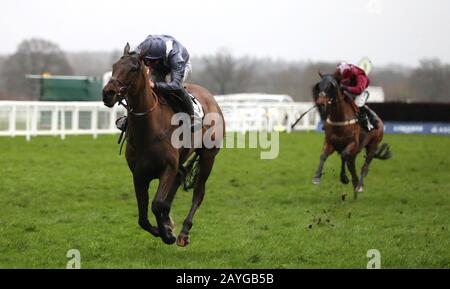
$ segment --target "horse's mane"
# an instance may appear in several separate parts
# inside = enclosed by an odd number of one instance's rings
[[[140,65],[140,72],[142,77],[144,77],[144,79],[148,79],[150,73],[152,72],[147,73],[147,71],[148,71],[146,67],[143,63],[143,61],[140,56],[136,51],[131,51],[127,56],[134,58],[139,61]]]

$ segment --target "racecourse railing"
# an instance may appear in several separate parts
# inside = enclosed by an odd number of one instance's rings
[[[107,134],[115,134],[119,132],[114,124],[118,117],[127,113],[123,107],[116,106],[111,109],[104,106],[102,102],[40,102],[18,101],[0,101],[0,136],[24,136],[29,140],[34,136],[59,136],[63,139],[68,135],[92,135],[95,139],[98,135]],[[299,116],[313,105],[312,103],[261,103],[257,102],[251,103],[223,102],[219,104],[223,110],[227,131],[232,132],[265,131],[271,131],[275,130],[291,132],[291,125]],[[296,125],[296,130],[315,130],[320,120],[318,112],[312,112]]]

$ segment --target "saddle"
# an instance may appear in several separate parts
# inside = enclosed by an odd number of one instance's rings
[[[161,103],[169,105],[175,113],[185,112],[183,110],[183,100],[179,94],[175,93],[164,93],[158,92],[158,93]],[[186,92],[189,96],[190,99],[192,103],[195,118],[202,119],[204,118],[204,109],[200,103],[195,97],[195,96],[190,93],[186,90]]]

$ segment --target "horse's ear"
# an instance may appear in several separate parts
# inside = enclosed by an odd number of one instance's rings
[[[127,43],[124,49],[123,55],[129,55],[130,49],[130,45],[131,44]]]
[[[319,69],[318,72],[318,74],[322,80],[323,76],[323,75]]]

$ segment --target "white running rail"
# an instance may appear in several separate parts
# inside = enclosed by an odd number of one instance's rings
[[[102,134],[115,134],[119,132],[114,124],[118,117],[126,113],[125,108],[116,106],[112,109],[105,107],[102,102],[44,102],[12,101],[0,101],[0,136],[24,136],[29,140],[34,136],[59,136],[63,139],[68,135],[91,135],[95,138]],[[223,111],[228,132],[267,131],[277,130],[291,132],[290,126],[299,116],[313,105],[312,103],[266,103],[256,102],[252,103],[223,102],[219,103]],[[297,125],[296,130],[315,130],[320,120],[318,112],[311,112]]]

